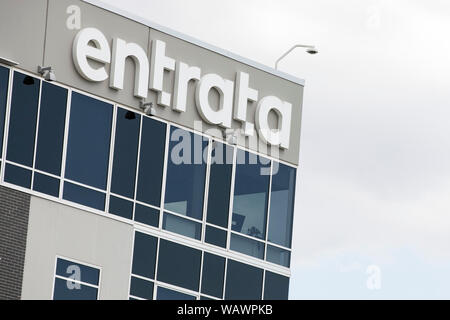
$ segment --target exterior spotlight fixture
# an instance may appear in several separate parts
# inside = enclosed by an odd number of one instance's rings
[[[136,117],[135,113],[131,111],[127,111],[126,115],[125,113],[125,118],[129,120],[133,120],[137,118]]]
[[[19,63],[9,59],[2,57],[0,57],[0,63],[5,64],[3,65],[11,66],[13,67],[18,65]]]
[[[313,55],[318,53],[319,52],[317,48],[315,46],[311,45],[305,45],[297,44],[292,47],[278,59],[276,60],[275,65],[275,69],[278,70],[278,63],[286,56],[292,51],[296,48],[300,47],[302,48],[306,48],[306,52]]]
[[[56,76],[52,68],[53,67],[44,67],[38,66],[38,73],[42,75],[46,81],[54,81],[56,80]]]
[[[142,100],[141,102],[141,106],[140,106],[142,110],[143,110],[146,115],[150,116],[154,116],[156,115],[156,111],[154,107],[152,102],[145,102],[145,100]]]
[[[25,85],[34,85],[35,82],[33,77],[26,75],[23,81],[24,86]]]

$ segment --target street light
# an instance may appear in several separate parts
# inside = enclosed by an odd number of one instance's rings
[[[297,44],[292,47],[278,59],[276,60],[275,65],[275,69],[278,70],[278,63],[286,56],[292,51],[296,48],[300,47],[302,48],[306,48],[306,52],[310,54],[316,54],[319,52],[316,48],[315,46],[309,45],[305,45]]]

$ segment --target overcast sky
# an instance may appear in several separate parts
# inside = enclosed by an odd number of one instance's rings
[[[346,0],[283,1],[253,0],[103,0],[110,4],[155,22],[269,66],[284,52],[295,43],[315,44],[321,53],[312,57],[301,50],[295,51],[279,64],[279,69],[306,80],[295,220],[290,298],[295,299],[328,298],[450,298],[450,37],[450,2],[443,0],[420,1]]]

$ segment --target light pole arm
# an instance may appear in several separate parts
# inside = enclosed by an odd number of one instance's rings
[[[292,47],[279,58],[276,60],[275,64],[275,68],[277,71],[278,67],[278,63],[292,51],[297,48],[299,47],[304,48],[309,48],[314,49],[315,47],[311,45],[305,45],[297,44]]]

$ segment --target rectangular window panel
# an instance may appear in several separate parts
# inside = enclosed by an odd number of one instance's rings
[[[157,290],[157,300],[196,300],[196,297],[191,295],[186,294],[176,291],[172,290],[162,287],[158,287]]]
[[[157,227],[159,227],[159,214],[160,214],[159,210],[149,207],[138,204],[137,205],[136,203],[134,220],[138,222],[146,224],[150,226]]]
[[[130,295],[149,300],[153,300],[153,292],[154,286],[153,282],[138,278],[134,277],[131,277],[130,290]]]
[[[161,239],[160,244],[158,263],[158,273],[157,277],[159,281],[161,281],[195,291],[199,291],[199,285],[201,261],[201,251],[172,242]]]
[[[205,252],[203,259],[202,284],[201,292],[208,295],[217,297],[222,299],[223,291],[223,287],[225,267],[225,258]]]
[[[171,211],[197,219],[201,220],[203,216],[203,204],[206,166],[205,159],[203,155],[207,146],[207,140],[203,137],[179,128],[172,127],[169,145],[169,151],[167,171],[165,201],[164,208]]]
[[[109,211],[109,213],[125,218],[130,219],[132,219],[133,211],[133,204],[131,201],[125,200],[121,198],[110,196]]]
[[[265,246],[263,242],[258,241],[237,235],[232,233],[230,241],[230,249],[241,253],[255,257],[260,259],[264,259],[264,252]]]
[[[97,191],[76,185],[71,183],[65,182],[64,187],[63,198],[70,201],[89,207],[103,211],[105,210],[105,194]]]
[[[224,248],[226,248],[227,238],[227,232],[223,230],[209,226],[206,226],[205,237],[205,242],[211,244]]]
[[[33,165],[35,138],[36,124],[38,108],[40,84],[39,80],[23,74],[15,72],[14,76],[10,116],[7,152],[7,159],[14,162],[30,167],[34,166]]]
[[[147,117],[143,117],[141,142],[137,191],[136,199],[139,201],[159,207],[161,203],[161,192],[165,152],[166,134],[166,124]]]
[[[278,264],[285,267],[290,267],[290,251],[286,250],[276,247],[268,245],[267,250],[267,255],[266,260],[270,262]]]
[[[110,144],[112,114],[113,110],[112,105],[74,92],[72,95],[69,132],[67,151],[66,170],[65,174],[68,179],[101,189],[106,190]]]
[[[262,290],[263,270],[256,267],[252,266],[229,259],[227,263],[227,275],[225,295],[225,300],[260,300],[262,296]]]
[[[99,269],[70,261],[64,259],[58,258],[57,260],[56,275],[68,278],[72,276],[73,279],[89,284],[97,286],[99,283],[99,279],[100,271]]]
[[[98,296],[98,289],[96,288],[81,284],[76,283],[70,280],[55,278],[54,291],[53,299],[56,300],[97,300]]]
[[[3,140],[4,128],[6,111],[7,97],[8,93],[9,75],[9,69],[0,66],[0,158],[2,158]]]
[[[66,89],[50,84],[47,82],[43,82],[42,87],[40,111],[36,155],[36,162],[35,167],[39,170],[59,176],[61,173],[61,165],[63,144],[65,128],[65,124],[67,100],[68,91]]]
[[[218,142],[214,142],[211,157],[210,176],[207,211],[207,222],[223,227],[227,228],[228,226],[229,207],[233,159],[233,147]]]
[[[8,182],[16,185],[22,187],[30,189],[31,187],[31,178],[32,174],[30,170],[25,169],[21,167],[15,166],[10,164],[6,164],[5,169],[5,173],[4,178],[5,182]]]
[[[34,190],[51,196],[58,197],[59,195],[60,180],[52,177],[35,172],[34,174],[33,189]]]
[[[117,112],[117,116],[115,138],[114,153],[113,168],[111,186],[111,192],[130,198],[134,198],[136,169],[140,126],[141,117],[133,112],[118,107]]]
[[[262,157],[240,150],[238,150],[237,155],[233,209],[232,224],[232,230],[238,232],[261,239],[265,239],[265,235],[267,216],[267,209],[270,174],[270,161]]]
[[[270,212],[268,237],[268,241],[272,242],[279,245],[291,248],[292,228],[295,193],[296,169],[280,163],[274,162],[273,165],[273,173],[271,191]]]
[[[170,214],[164,212],[163,223],[163,229],[180,234],[181,235],[200,240],[201,236],[202,227],[201,223],[199,223]]]
[[[265,276],[264,296],[264,300],[287,300],[289,291],[289,278],[272,272],[266,271]]]
[[[142,276],[147,278],[154,279],[155,274],[156,256],[158,241],[158,239],[149,235],[139,232],[135,232],[132,272],[134,274]]]

